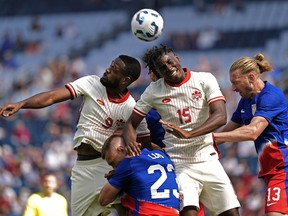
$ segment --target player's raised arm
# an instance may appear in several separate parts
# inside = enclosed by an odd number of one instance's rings
[[[14,103],[9,103],[0,108],[0,115],[6,118],[7,117],[11,116],[17,112],[21,109],[38,109],[46,107],[59,102],[65,101],[71,98],[71,95],[69,90],[65,87],[64,87],[54,90],[53,90],[46,92],[40,93],[33,96],[24,100]]]
[[[138,115],[133,112],[128,120],[125,124],[123,131],[123,135],[125,142],[127,146],[127,150],[130,155],[139,155],[141,151],[141,149],[140,151],[141,145],[137,142],[137,138],[136,129],[144,117]]]

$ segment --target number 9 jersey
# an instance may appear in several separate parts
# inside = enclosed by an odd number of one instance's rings
[[[147,149],[143,149],[141,155],[124,159],[117,168],[111,179],[109,179],[109,183],[116,188],[126,193],[121,200],[122,204],[129,209],[129,216],[133,215],[146,216],[157,215],[170,216],[179,215],[179,192],[173,163],[165,153],[159,150],[148,151]]]

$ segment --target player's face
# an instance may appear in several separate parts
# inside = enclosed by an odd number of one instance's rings
[[[230,79],[232,86],[232,90],[239,93],[242,98],[245,99],[253,98],[256,95],[254,94],[253,93],[253,83],[250,81],[248,76],[246,75],[248,74],[241,74],[241,70],[240,69],[236,69],[236,70],[231,72],[230,75]]]
[[[125,157],[126,156],[124,147],[119,145],[120,141],[121,143],[122,141],[120,137],[117,137],[112,140],[111,141],[111,145],[112,145],[108,152],[105,155],[105,159],[109,165],[116,169],[121,162]]]
[[[112,61],[111,65],[108,67],[100,80],[101,82],[105,87],[117,89],[119,86],[121,79],[123,79],[124,75],[123,74],[125,69],[125,65],[123,61],[119,58],[116,58],[116,59]]]
[[[156,69],[161,76],[167,81],[178,84],[179,83],[185,78],[185,73],[182,68],[180,64],[179,58],[172,52],[170,52],[165,54],[164,54],[157,59],[156,62]]]
[[[57,180],[55,176],[53,175],[46,175],[48,176],[44,176],[42,180],[42,185],[43,191],[46,195],[50,195],[55,191],[56,191],[58,185],[57,184]]]

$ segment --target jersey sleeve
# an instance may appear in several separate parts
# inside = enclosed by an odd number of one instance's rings
[[[95,88],[95,81],[99,82],[99,78],[98,77],[94,75],[89,75],[91,76],[85,76],[78,79],[72,82],[66,84],[65,87],[70,91],[72,100],[78,97],[78,96],[82,96],[87,94],[88,91],[89,93],[91,89]]]
[[[28,199],[27,202],[24,212],[23,216],[34,216],[38,214],[37,211],[36,202],[37,204],[37,196],[36,194],[32,194]]]
[[[137,136],[138,137],[143,137],[150,136],[150,132],[148,128],[147,122],[145,118],[143,118],[143,119],[140,123],[136,130]]]
[[[108,180],[111,185],[116,188],[120,190],[121,190],[126,186],[124,185],[129,185],[129,179],[131,175],[132,171],[131,169],[130,162],[129,158],[125,158],[119,165],[116,169],[116,170],[111,178]]]
[[[218,82],[215,77],[212,73],[204,72],[202,74],[203,78],[202,76],[203,85],[206,97],[207,103],[209,104],[219,100],[221,100],[225,101],[225,98],[222,93],[219,86]]]
[[[255,113],[254,116],[259,116],[264,117],[270,124],[272,120],[272,119],[280,113],[283,112],[283,108],[285,109],[285,105],[283,106],[283,99],[285,102],[285,98],[280,96],[274,96],[276,95],[272,93],[274,92],[266,92],[266,93],[261,95],[261,97],[259,97],[257,101],[256,108],[257,108]]]
[[[153,101],[151,99],[151,93],[153,96],[153,82],[149,84],[149,85],[142,94],[140,98],[137,102],[135,107],[134,108],[133,112],[143,117],[145,117],[149,111],[153,108]]]
[[[231,120],[232,121],[238,124],[239,124],[243,125],[244,123],[241,116],[241,111],[243,108],[243,100],[241,99],[238,104],[237,108],[232,115]]]

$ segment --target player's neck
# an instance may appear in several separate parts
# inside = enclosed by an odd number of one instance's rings
[[[124,97],[128,91],[127,89],[119,90],[121,89],[108,89],[106,88],[109,99],[110,98],[115,100],[120,99]]]

